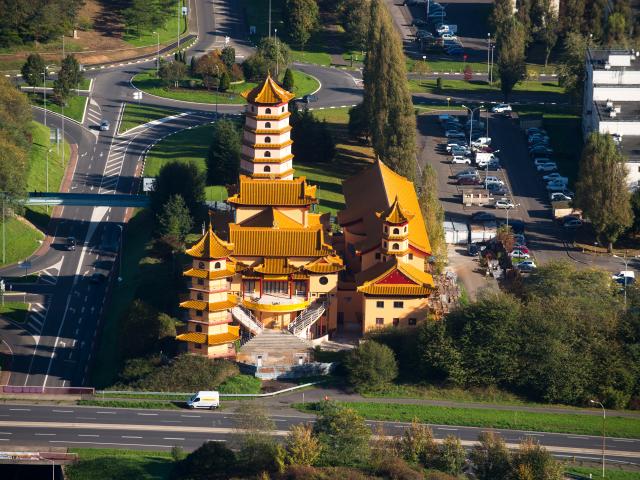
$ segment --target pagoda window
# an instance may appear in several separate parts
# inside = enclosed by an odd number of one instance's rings
[[[399,228],[394,228],[393,230],[393,234],[395,235],[399,235],[400,233],[400,232]]]
[[[203,294],[201,293],[197,293],[197,300],[203,300]]]
[[[202,285],[200,286],[204,285],[204,280],[202,279],[198,279],[197,281],[197,285]]]
[[[408,256],[409,260],[413,260],[413,253],[409,253]]]
[[[393,325],[394,327],[398,327],[400,322],[400,319],[398,318],[393,318]]]
[[[244,280],[243,284],[244,286],[244,292],[249,294],[253,294],[256,290],[256,286],[257,282],[254,280]]]
[[[408,321],[408,325],[416,325],[417,323],[417,319],[415,318],[409,318]]]
[[[388,232],[388,228],[385,224],[384,228],[384,232],[387,233]]]
[[[404,229],[404,233],[408,232],[407,231],[407,227],[405,224]]]
[[[394,243],[392,249],[397,250],[399,250],[399,245],[398,243]]]
[[[265,128],[268,129],[272,128],[271,127],[271,122],[266,122],[265,124]]]
[[[380,260],[381,258],[381,254],[378,252],[375,253],[375,258],[376,260]]]
[[[376,325],[384,325],[384,318],[376,318]]]
[[[266,114],[270,114],[272,113],[270,108],[266,108],[265,112]]]
[[[387,242],[385,242],[387,241],[383,242],[383,248],[385,248],[386,250],[387,246]]]
[[[220,269],[221,267],[221,263],[219,262],[215,262],[214,267],[214,269]]]
[[[199,262],[198,264],[198,268],[201,269],[205,269],[205,263],[203,262]]]
[[[271,171],[270,166],[265,166],[264,168],[264,172],[268,172],[267,173]]]
[[[266,151],[264,155],[265,157],[270,158],[271,156],[271,155],[270,151]]]
[[[325,276],[323,276],[319,278],[319,283],[322,285],[327,285],[328,283],[328,278]]]
[[[396,308],[404,308],[404,302],[402,301],[394,301],[393,303],[393,307]]]
[[[199,310],[196,310],[195,313],[197,317],[201,317],[203,316],[203,312]]]
[[[265,136],[265,143],[271,143],[271,138],[267,136],[266,138]]]
[[[285,107],[283,106],[281,109],[282,113],[283,112],[285,111]]]
[[[196,349],[201,349],[202,347],[203,346],[199,343],[196,343],[195,346]]]
[[[384,308],[384,301],[376,301],[376,307],[379,308]]]
[[[195,326],[195,330],[197,333],[201,333],[202,331],[202,326],[198,324],[198,325]]]

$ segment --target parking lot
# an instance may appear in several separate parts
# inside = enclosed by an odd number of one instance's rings
[[[525,225],[528,248],[533,249],[537,263],[544,263],[553,259],[567,258],[573,254],[567,251],[566,244],[572,240],[572,233],[560,227],[552,219],[549,198],[540,175],[529,158],[526,137],[513,120],[496,115],[488,117],[489,136],[492,140],[491,145],[500,150],[498,154],[502,168],[500,171],[488,171],[489,175],[498,177],[503,181],[508,192],[506,196],[518,206],[509,212],[509,220],[521,220]],[[430,163],[437,172],[439,188],[439,196],[443,205],[447,219],[457,222],[467,223],[474,212],[485,211],[495,214],[497,218],[506,220],[507,212],[490,206],[467,207],[463,205],[461,195],[463,189],[472,189],[483,190],[483,185],[462,187],[455,184],[454,176],[457,172],[470,168],[468,165],[451,165],[450,156],[442,153],[442,144],[446,142],[438,120],[438,113],[418,116],[418,131],[421,138],[421,153],[420,160],[422,164]],[[483,170],[478,172],[483,179],[487,172]],[[459,111],[449,113],[460,115],[465,115]],[[482,118],[487,121],[487,114],[483,112]]]

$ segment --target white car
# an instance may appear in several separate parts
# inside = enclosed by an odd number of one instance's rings
[[[441,36],[442,39],[445,40],[451,40],[449,41],[457,40],[457,36],[453,34],[445,33],[444,32]]]
[[[534,261],[529,259],[526,259],[514,265],[516,269],[517,269],[523,272],[531,271],[537,268],[537,266]]]
[[[565,183],[565,186],[568,182],[568,178],[560,175],[559,173],[556,172],[543,176],[543,179],[548,182],[551,181],[561,181]]]
[[[505,198],[501,199],[500,199],[495,202],[495,208],[500,209],[511,209],[515,208],[515,204],[509,200]]]
[[[523,252],[522,250],[515,249],[508,255],[512,258],[523,259],[530,259],[530,254],[528,253]]]
[[[535,167],[537,167],[540,165],[548,163],[552,163],[552,162],[549,158],[543,157],[539,157],[541,158],[535,158],[533,161]]]
[[[552,202],[559,201],[571,201],[574,199],[570,196],[569,196],[562,192],[552,192],[550,195],[550,199]]]
[[[508,104],[501,103],[494,106],[491,110],[494,113],[501,113],[508,112],[512,111],[512,107]]]
[[[553,172],[557,170],[557,166],[554,162],[550,162],[548,163],[542,164],[538,166],[537,167],[537,171],[545,173],[546,172]]]
[[[489,146],[491,143],[491,138],[489,137],[479,137],[474,141],[472,142],[472,146],[477,147],[485,146]]]
[[[452,156],[450,162],[453,164],[465,164],[470,165],[471,163],[471,159],[461,156]]]
[[[495,184],[499,185],[504,186],[504,181],[495,176],[488,176],[485,178],[485,182],[488,183]]]

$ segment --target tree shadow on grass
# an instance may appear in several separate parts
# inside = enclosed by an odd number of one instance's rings
[[[78,461],[80,462],[67,468],[67,470],[72,478],[108,478],[112,480],[147,479],[164,479],[169,478],[173,467],[172,461],[167,458],[161,458],[143,455],[134,457],[114,455]]]

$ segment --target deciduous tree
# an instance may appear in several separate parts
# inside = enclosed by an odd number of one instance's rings
[[[321,452],[321,446],[319,441],[313,432],[313,428],[311,424],[296,424],[291,427],[285,440],[285,444],[284,448],[286,453],[285,460],[286,464],[291,465],[300,465],[307,466],[314,465],[317,461]]]
[[[185,163],[174,161],[166,164],[162,167],[156,179],[154,191],[151,194],[151,208],[157,216],[161,212],[164,205],[171,196],[178,194],[182,197],[192,217],[197,218],[205,197],[204,191],[205,183],[205,175],[199,171],[197,166],[192,163]]]
[[[45,69],[46,68],[44,60],[39,54],[33,53],[28,56],[26,61],[21,70],[22,77],[28,85],[34,87],[34,92],[36,86],[43,86]]]
[[[479,437],[479,443],[473,446],[470,454],[470,458],[475,467],[475,474],[479,480],[493,480],[501,478],[508,479],[511,472],[511,456],[507,448],[503,439],[498,435],[492,432],[482,432]]]
[[[585,37],[576,32],[571,32],[565,37],[564,41],[561,61],[558,75],[559,83],[572,98],[575,103],[581,103],[585,73],[585,69],[584,64],[586,55],[587,43]]]
[[[284,4],[283,14],[283,18],[289,37],[303,50],[310,37],[317,29],[319,25],[319,12],[317,0],[286,0]]]
[[[363,74],[364,80],[364,103],[367,115],[371,120],[371,131],[373,147],[377,156],[395,171],[411,180],[415,179],[416,151],[416,120],[406,78],[406,69],[401,39],[393,25],[385,3],[381,0],[372,0],[368,47]]]
[[[371,22],[371,0],[345,0],[342,6],[340,19],[346,35],[348,44],[350,48],[364,52],[367,48],[367,42],[370,20]]]
[[[610,250],[617,239],[633,222],[629,193],[626,181],[626,171],[623,158],[610,135],[593,132],[589,137],[584,149],[580,164],[579,179],[576,185],[576,204],[591,222],[598,236],[607,242]]]
[[[167,201],[163,206],[161,212],[158,216],[159,233],[161,237],[169,236],[175,239],[182,245],[187,235],[193,227],[193,220],[182,196],[177,194],[169,197]]]
[[[369,443],[371,436],[371,431],[365,422],[364,418],[352,409],[339,406],[332,402],[326,401],[321,404],[319,413],[314,428],[314,432],[318,437],[323,448],[319,462],[323,465],[334,466],[352,466],[366,463],[369,457],[370,448]]]
[[[181,461],[176,464],[172,477],[176,479],[201,480],[223,480],[233,477],[237,472],[237,468],[236,453],[227,447],[224,443],[215,441],[207,441]]]
[[[517,452],[513,456],[513,478],[516,480],[535,480],[539,479],[550,480],[562,480],[564,477],[562,465],[557,461],[553,457],[546,449],[537,442],[529,438],[521,442]]]
[[[388,347],[372,340],[368,340],[351,351],[347,357],[345,362],[350,383],[358,389],[365,390],[375,390],[386,386],[396,378],[398,372],[397,363],[393,351]]]
[[[187,69],[185,63],[175,60],[170,62],[161,61],[159,72],[159,76],[165,86],[170,86],[177,87],[180,81],[185,78]]]
[[[196,72],[202,79],[207,90],[217,87],[220,76],[226,69],[225,65],[216,51],[213,51],[198,58],[196,65]]]
[[[447,435],[439,446],[438,451],[438,465],[441,470],[453,475],[460,475],[464,466],[466,458],[466,452],[463,446],[462,446],[459,438],[453,435]]]
[[[501,89],[506,100],[507,100],[515,85],[522,80],[526,72],[525,59],[526,33],[523,27],[515,18],[511,18],[504,23],[497,38],[497,54],[498,58],[497,65],[501,82]]]
[[[421,181],[418,187],[418,196],[421,210],[427,229],[432,250],[432,258],[437,272],[441,271],[447,258],[447,246],[445,241],[444,222],[444,210],[438,196],[438,181],[436,172],[432,165],[427,163],[423,168],[421,177]]]

